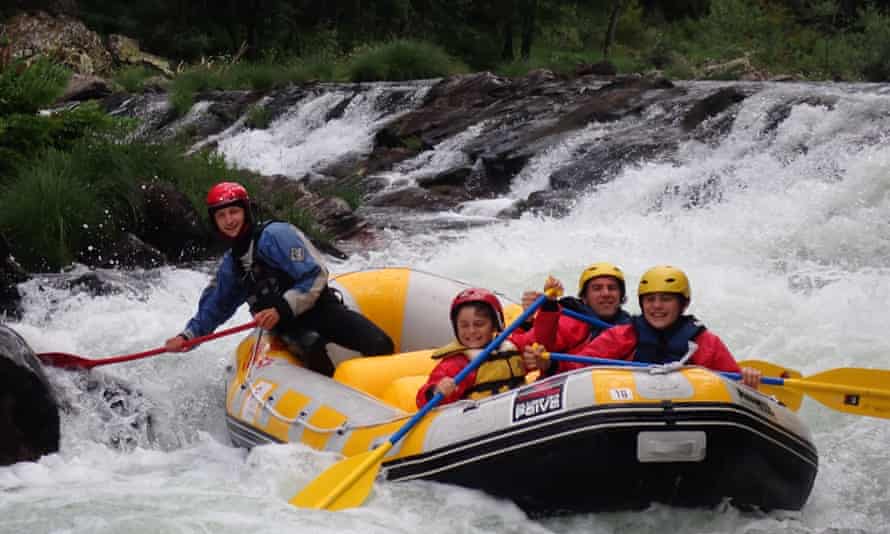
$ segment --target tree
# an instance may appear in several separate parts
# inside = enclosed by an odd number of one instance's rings
[[[611,46],[614,41],[615,33],[623,4],[623,0],[614,0],[611,7],[608,25],[602,51],[604,59],[608,59]]]
[[[514,0],[505,0],[502,2],[503,24],[503,33],[504,39],[501,58],[506,61],[513,61],[514,57],[514,45],[513,38],[514,26],[513,22],[514,14]]]
[[[520,53],[523,60],[529,60],[535,32],[536,14],[538,4],[537,0],[520,0],[520,13],[522,28],[522,37]]]

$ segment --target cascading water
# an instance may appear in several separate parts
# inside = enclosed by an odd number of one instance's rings
[[[692,282],[692,311],[723,339],[738,359],[763,359],[800,370],[806,376],[838,366],[890,368],[886,335],[890,281],[890,97],[880,86],[772,85],[743,101],[728,135],[715,144],[684,140],[670,159],[648,161],[622,170],[614,180],[578,195],[568,216],[557,219],[527,214],[515,220],[443,230],[433,235],[384,229],[386,246],[331,265],[336,272],[375,266],[409,265],[518,295],[553,274],[572,287],[583,266],[594,261],[615,261],[629,274],[631,289],[642,270],[662,262],[685,268]],[[749,513],[726,506],[713,510],[688,510],[655,505],[644,511],[561,517],[530,523],[514,505],[469,490],[423,482],[376,484],[373,497],[361,508],[336,514],[291,508],[286,500],[336,459],[295,445],[265,446],[248,453],[228,446],[223,413],[223,373],[238,339],[225,337],[185,354],[162,356],[101,369],[139,391],[152,415],[152,436],[133,431],[136,446],[117,449],[107,445],[114,432],[89,406],[76,406],[64,415],[62,451],[36,463],[0,468],[0,532],[418,532],[516,532],[881,533],[890,531],[890,465],[887,461],[890,421],[841,414],[808,399],[799,413],[812,430],[820,455],[820,469],[810,501],[801,512]],[[24,285],[26,316],[14,326],[37,351],[62,351],[96,357],[154,348],[184,326],[208,277],[202,271],[166,268],[155,272],[149,286],[93,299],[31,281]],[[572,160],[576,147],[629,126],[623,123],[590,126],[575,138],[532,159],[507,196],[512,200],[547,186],[550,173]],[[81,399],[74,374],[53,370],[49,374],[64,398]],[[322,143],[319,157],[354,147]],[[775,108],[788,104],[787,117],[773,125]],[[809,95],[837,99],[832,106],[821,105]],[[424,170],[421,165],[402,168],[405,175]],[[231,324],[250,319],[242,309]],[[265,135],[284,138],[274,129]],[[627,307],[639,310],[633,297]],[[591,479],[591,487],[608,483]]]

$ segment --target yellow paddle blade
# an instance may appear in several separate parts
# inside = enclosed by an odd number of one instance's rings
[[[304,488],[289,501],[292,505],[305,508],[325,509],[334,511],[359,506],[364,502],[369,494],[381,466],[383,458],[393,445],[388,441],[373,450],[344,459],[330,467]]]
[[[790,379],[785,381],[785,386],[804,392],[826,406],[845,413],[890,419],[890,371],[859,368],[839,368],[819,373],[805,379]]]
[[[781,386],[774,386],[761,384],[759,388],[762,392],[775,398],[792,411],[798,411],[803,401],[803,395],[801,392]],[[788,379],[793,378],[801,378],[802,374],[798,371],[780,366],[767,361],[757,360],[747,360],[738,362],[740,367],[750,367],[760,370],[765,377],[776,377]]]

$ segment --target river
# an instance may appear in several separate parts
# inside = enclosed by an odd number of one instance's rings
[[[718,143],[684,142],[671,160],[648,161],[625,168],[610,183],[579,193],[567,216],[559,218],[528,214],[514,220],[495,220],[492,215],[513,197],[546,187],[548,173],[571,156],[571,142],[536,156],[503,200],[470,204],[464,211],[421,216],[449,222],[421,232],[404,230],[405,224],[382,230],[379,246],[330,263],[334,273],[379,266],[409,265],[518,296],[524,288],[539,287],[550,273],[572,288],[586,263],[613,260],[629,274],[630,309],[636,312],[635,289],[639,275],[653,264],[670,263],[686,270],[693,286],[691,312],[722,337],[737,359],[762,359],[800,370],[806,376],[837,367],[890,368],[890,96],[885,86],[777,85],[744,100],[729,134]],[[61,451],[35,462],[0,468],[0,533],[240,533],[289,532],[562,533],[841,534],[890,532],[890,421],[842,414],[807,398],[800,411],[820,453],[820,468],[811,497],[801,512],[750,513],[727,506],[697,511],[655,504],[644,511],[581,515],[531,521],[515,506],[474,491],[426,482],[378,483],[365,506],[344,512],[309,511],[288,506],[287,499],[337,459],[296,445],[266,445],[249,452],[230,446],[224,423],[223,374],[238,340],[236,336],[212,341],[187,354],[158,356],[101,370],[132,386],[152,413],[152,436],[137,436],[135,447],[109,447],[116,428],[95,410],[68,371],[50,370],[51,380],[75,407],[63,416]],[[98,298],[33,280],[23,285],[25,317],[13,325],[37,351],[61,351],[92,357],[141,351],[158,346],[183,327],[208,279],[207,269],[166,268],[132,275],[124,292]],[[765,133],[766,111],[776,102],[813,94],[839,97],[833,108],[801,101],[776,129]],[[257,146],[233,137],[220,145],[230,160],[257,154]],[[605,136],[622,126],[581,130],[577,136]],[[240,324],[250,318],[243,308],[228,324]],[[355,121],[377,121],[357,112]],[[591,489],[606,481],[590,480]],[[459,150],[457,142],[442,150]]]

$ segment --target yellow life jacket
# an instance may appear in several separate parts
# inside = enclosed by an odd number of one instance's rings
[[[526,371],[523,364],[522,355],[511,341],[504,341],[476,370],[476,377],[474,382],[468,389],[464,396],[465,398],[478,399],[490,396],[525,384]],[[480,353],[482,349],[469,349],[457,342],[453,342],[438,349],[432,354],[432,358],[437,359],[461,353],[471,360]]]

